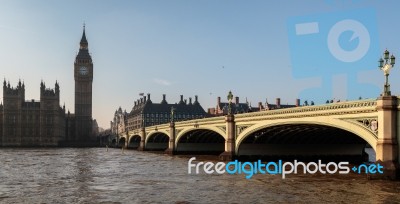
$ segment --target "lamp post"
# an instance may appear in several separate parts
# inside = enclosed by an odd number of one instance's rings
[[[233,97],[233,95],[231,91],[230,90],[227,97],[228,101],[228,115],[231,115],[232,114],[231,105]]]
[[[171,123],[174,123],[174,116],[175,108],[173,107],[171,107],[171,117],[170,115],[171,119],[170,117]]]
[[[229,103],[228,104],[228,115],[225,116],[226,128],[226,135],[227,137],[225,141],[225,151],[220,155],[220,159],[227,161],[228,161],[232,160],[235,156],[235,147],[236,147],[235,143],[236,137],[235,139],[236,132],[235,117],[232,113],[231,107],[232,103],[233,96],[231,91],[229,91],[227,98]]]
[[[140,120],[141,124],[141,128],[144,128],[145,126],[145,116],[142,110],[140,117],[141,115],[141,122]]]
[[[116,139],[116,144],[115,144],[118,149],[119,143],[119,139],[118,126],[118,122],[116,125],[116,134],[117,132]]]
[[[379,67],[384,73],[385,79],[384,90],[382,94],[382,96],[390,96],[391,94],[389,81],[388,83],[388,77],[390,73],[390,71],[393,67],[395,63],[395,58],[392,53],[389,59],[389,51],[385,49],[383,58],[381,57],[378,62],[379,62]]]

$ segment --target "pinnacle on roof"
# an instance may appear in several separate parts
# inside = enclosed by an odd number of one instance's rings
[[[88,43],[87,38],[86,40],[85,29],[85,23],[83,26],[83,34],[80,42],[81,46],[86,45],[87,48]]]

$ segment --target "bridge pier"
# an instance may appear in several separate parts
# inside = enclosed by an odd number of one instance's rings
[[[141,138],[139,147],[138,148],[139,151],[145,151],[146,134],[146,132],[144,126],[143,128],[142,126],[140,134]]]
[[[221,154],[219,156],[220,160],[227,161],[232,161],[235,156],[235,142],[236,136],[235,138],[236,133],[235,128],[235,119],[233,114],[232,114],[225,116],[226,125],[226,129],[227,139],[225,142],[225,151]]]
[[[398,141],[399,137],[398,134],[400,133],[397,128],[399,120],[398,115],[399,112],[398,107],[398,98],[395,96],[380,96],[377,101],[378,121],[378,138],[376,148],[376,161],[381,164],[385,168],[383,169],[384,173],[383,176],[386,178],[393,179],[400,178],[399,150]]]
[[[176,137],[175,123],[173,121],[170,123],[169,138],[168,149],[164,152],[170,155],[174,155],[175,153],[175,135]]]
[[[129,135],[127,131],[126,133],[126,138],[124,146],[125,149],[128,149],[129,141]]]

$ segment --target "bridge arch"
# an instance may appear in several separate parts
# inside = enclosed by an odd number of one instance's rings
[[[139,147],[140,146],[141,136],[139,135],[133,135],[129,137],[128,146],[128,148],[132,148],[135,149]]]
[[[309,131],[320,131],[320,133],[324,131],[336,131],[342,135],[346,135],[353,138],[355,143],[362,141],[365,143],[367,143],[375,150],[376,146],[377,138],[372,132],[361,126],[347,121],[333,118],[318,118],[313,120],[307,119],[295,119],[288,121],[265,121],[262,123],[256,124],[247,128],[242,132],[238,136],[236,140],[235,151],[236,155],[240,155],[242,150],[240,146],[249,140],[251,135],[256,141],[257,134],[260,135],[265,131],[269,131],[274,130],[279,132],[278,137],[282,135],[282,139],[286,135],[290,135],[294,130],[292,129],[297,129],[297,135],[302,134],[299,138],[304,135],[308,135],[313,134]],[[320,137],[316,139],[325,139],[327,138]],[[346,138],[340,135],[341,139]],[[301,128],[304,128],[302,133]],[[270,131],[268,134],[272,134]]]
[[[177,152],[185,153],[208,154],[219,154],[223,152],[225,147],[225,137],[219,133],[223,131],[215,131],[210,128],[190,128],[179,132],[175,142],[175,148]]]
[[[150,132],[146,137],[145,145],[147,150],[164,150],[168,148],[168,143],[170,138],[167,131],[152,131],[154,132]]]
[[[115,138],[113,138],[111,142],[111,146],[114,147],[118,146],[117,145],[117,139]]]
[[[196,128],[194,127],[186,128],[180,131],[179,132],[176,136],[175,143],[177,143],[177,142],[181,137],[189,132],[196,130],[207,130],[212,131],[223,137],[225,140],[227,139],[226,134],[226,132],[219,128],[210,126],[211,127],[202,127]]]
[[[170,135],[169,137],[169,132],[168,132],[165,130],[159,130],[157,131],[152,131],[148,133],[146,137],[146,141],[145,141],[146,143],[151,139],[155,136],[164,135],[168,137],[169,139]]]
[[[118,143],[118,147],[122,147],[125,146],[126,138],[124,137],[120,137]]]

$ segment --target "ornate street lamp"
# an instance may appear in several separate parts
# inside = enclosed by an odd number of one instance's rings
[[[140,120],[141,124],[141,128],[144,128],[145,126],[145,115],[143,114],[143,110],[141,113],[141,122]]]
[[[174,121],[174,113],[176,109],[173,107],[171,107],[171,123],[175,122]]]
[[[231,115],[232,114],[231,105],[233,97],[233,95],[231,91],[229,91],[227,98],[229,103],[228,104],[228,115]]]
[[[393,67],[395,63],[395,58],[392,53],[389,59],[389,51],[387,50],[385,50],[384,55],[384,59],[380,58],[378,62],[379,62],[379,67],[384,73],[385,79],[384,90],[382,96],[390,96],[391,94],[389,81],[388,83],[388,77],[390,73],[390,71]]]

